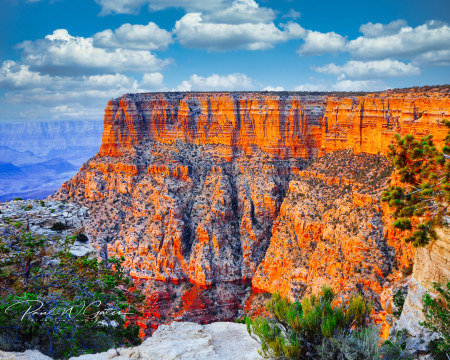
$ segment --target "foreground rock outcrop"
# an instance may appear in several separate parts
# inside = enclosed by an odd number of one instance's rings
[[[200,359],[217,360],[258,360],[263,358],[258,354],[259,343],[248,334],[245,325],[241,324],[220,322],[207,325],[201,325],[189,322],[174,322],[170,325],[161,325],[153,336],[147,339],[139,346],[130,348],[112,349],[107,352],[70,358],[70,360],[136,360],[140,359],[151,360],[196,360]],[[29,350],[24,353],[7,353],[0,351],[0,360],[50,360],[52,359],[36,351]]]
[[[174,93],[128,94],[109,102],[106,111],[102,145],[99,154],[84,164],[77,175],[65,184],[53,197],[77,203],[90,209],[91,219],[85,230],[102,257],[124,256],[126,267],[147,296],[142,326],[144,334],[150,334],[160,324],[175,318],[203,322],[231,319],[241,313],[245,305],[252,308],[252,301],[246,302],[251,282],[255,291],[280,291],[292,299],[296,299],[328,282],[342,295],[356,289],[373,298],[382,323],[391,324],[392,290],[405,278],[415,253],[391,228],[388,214],[380,203],[380,194],[391,173],[384,156],[395,134],[433,135],[439,145],[447,131],[442,120],[450,115],[450,93],[444,88],[395,91],[346,98],[328,94],[272,93]]]

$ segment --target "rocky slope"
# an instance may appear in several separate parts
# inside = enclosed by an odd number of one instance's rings
[[[28,231],[48,238],[49,244],[53,245],[57,243],[56,239],[59,237],[71,236],[77,233],[84,231],[84,227],[89,223],[89,211],[86,207],[81,207],[75,204],[64,201],[30,201],[18,200],[0,204],[0,237],[7,237],[12,236],[9,224],[14,224],[15,229]],[[96,250],[88,243],[81,243],[76,240],[69,250],[73,256],[97,255]],[[61,231],[52,230],[52,226],[58,222],[65,225],[65,229]]]
[[[390,322],[381,311],[389,313],[391,291],[404,276],[412,261],[414,251],[400,241],[397,234],[389,229],[389,220],[379,201],[380,192],[390,174],[385,158],[374,154],[385,154],[394,133],[433,134],[439,144],[446,132],[441,120],[450,113],[450,95],[445,88],[425,91],[389,92],[350,98],[292,93],[164,93],[125,95],[109,102],[106,110],[102,145],[99,154],[83,165],[78,174],[53,196],[57,199],[65,199],[88,207],[92,215],[86,230],[103,256],[124,255],[130,272],[147,294],[146,315],[141,327],[150,329],[165,321],[185,315],[203,322],[231,318],[244,306],[250,280],[255,291],[279,291],[295,299],[327,282],[344,294],[356,288],[373,297],[384,322]]]

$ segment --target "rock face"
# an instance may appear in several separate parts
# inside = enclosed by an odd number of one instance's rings
[[[200,93],[186,94],[166,93],[164,94],[147,94],[125,95],[118,99],[110,101],[105,111],[105,123],[102,146],[99,155],[118,156],[132,150],[144,140],[152,140],[162,144],[174,144],[177,140],[186,143],[207,146],[215,150],[215,154],[230,161],[241,150],[248,156],[259,150],[272,157],[280,158],[305,157],[316,149],[320,140],[320,123],[325,107],[325,98],[321,96],[275,95],[252,93]]]
[[[393,333],[405,328],[410,336],[407,346],[411,353],[426,352],[429,341],[436,337],[428,330],[419,325],[419,321],[426,321],[422,311],[423,305],[422,296],[427,293],[433,293],[432,283],[437,282],[443,284],[450,279],[450,232],[449,228],[436,229],[438,237],[437,241],[424,248],[418,248],[416,251],[413,272],[409,283],[408,292],[400,318],[395,324],[392,330]]]
[[[395,133],[433,134],[439,144],[446,132],[441,120],[450,114],[450,95],[444,88],[425,91],[388,92],[351,98],[293,93],[163,93],[125,95],[109,102],[105,112],[103,141],[99,154],[83,165],[78,174],[64,185],[53,197],[78,203],[91,209],[91,219],[85,230],[103,256],[125,256],[125,265],[144,288],[149,299],[160,299],[146,305],[154,318],[181,316],[180,312],[160,308],[158,304],[170,304],[173,296],[187,299],[180,302],[180,308],[196,301],[176,284],[187,282],[195,285],[195,289],[207,291],[203,302],[194,306],[206,313],[212,308],[218,313],[220,309],[211,305],[221,301],[231,309],[241,309],[245,300],[225,298],[212,288],[228,283],[244,288],[251,281],[256,291],[279,291],[295,299],[327,282],[343,293],[356,287],[374,297],[378,311],[388,307],[392,284],[403,278],[403,270],[411,264],[414,251],[399,240],[398,234],[389,229],[389,221],[379,201],[380,192],[390,174],[386,161],[376,154],[385,154]],[[203,322],[226,318],[212,316],[210,310]],[[329,157],[316,158],[329,153]]]
[[[52,358],[48,357],[36,350],[28,350],[24,352],[21,353],[17,352],[5,352],[0,350],[0,360],[52,360]]]
[[[384,220],[380,202],[380,192],[386,185],[391,169],[389,163],[384,157],[367,154],[354,155],[350,149],[331,153],[313,162],[303,170],[294,172],[291,177],[288,191],[281,207],[279,215],[273,226],[273,232],[269,247],[252,281],[254,288],[272,292],[279,291],[282,295],[297,299],[305,293],[317,293],[324,284],[331,285],[338,292],[359,290],[368,292],[369,297],[378,296],[382,293],[384,285],[389,286],[391,282],[401,276],[400,271],[411,263],[413,255],[410,247],[406,246],[397,249],[390,244],[386,237],[389,230]],[[399,261],[404,256],[406,261]]]
[[[352,98],[340,98],[332,97],[328,98],[322,129],[321,148],[324,153],[336,150],[352,148],[356,153],[363,152],[375,154],[386,154],[394,134],[413,134],[419,137],[426,135],[434,135],[435,143],[441,146],[448,129],[442,126],[442,121],[449,118],[450,96],[437,91],[423,93],[405,90],[400,92],[389,92],[382,94],[375,94]]]
[[[248,334],[245,325],[241,324],[220,322],[207,325],[201,325],[189,322],[174,322],[170,325],[162,325],[153,335],[137,347],[116,349],[112,349],[107,352],[89,355],[83,355],[69,360],[136,360],[140,359],[151,360],[195,360],[199,359],[222,360],[258,360],[263,358],[258,354],[259,343]],[[22,353],[10,353],[0,352],[0,359],[11,360],[52,360],[37,351],[29,351]]]

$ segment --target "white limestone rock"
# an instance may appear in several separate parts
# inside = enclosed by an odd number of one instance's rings
[[[127,360],[132,359],[161,360],[258,360],[263,358],[258,354],[259,343],[248,335],[245,325],[241,324],[225,322],[219,322],[206,325],[201,325],[189,322],[173,322],[172,324],[160,326],[153,336],[147,339],[139,347],[115,349],[104,353],[84,355],[69,360]]]
[[[96,253],[96,249],[92,247],[93,246],[89,243],[83,243],[76,241],[75,242],[72,246],[71,246],[69,251],[73,256],[77,257],[81,257],[87,255],[95,255]]]
[[[26,350],[26,351],[22,353],[16,352],[6,352],[0,351],[0,360],[53,360],[49,357],[44,355],[38,351],[36,350]]]

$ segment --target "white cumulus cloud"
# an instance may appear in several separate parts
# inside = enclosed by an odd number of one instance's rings
[[[149,51],[139,50],[133,50],[117,48],[112,50],[108,50],[103,48],[98,48],[93,45],[93,38],[87,38],[75,36],[71,36],[66,29],[59,29],[42,39],[34,41],[26,41],[18,45],[18,48],[23,49],[22,56],[23,63],[39,71],[50,74],[68,75],[94,73],[131,72],[145,72],[158,70],[162,68],[171,61],[167,60],[161,60]]]
[[[301,13],[292,8],[291,8],[288,12],[281,17],[285,18],[290,18],[295,20],[301,17]]]
[[[305,31],[301,26],[295,23],[287,23],[282,30],[277,27],[272,23],[257,23],[229,24],[205,22],[201,13],[188,13],[175,23],[174,33],[180,44],[187,47],[194,48],[202,48],[217,51],[221,51],[238,49],[259,50],[270,48],[274,46],[274,44],[292,39],[301,37]]]
[[[254,88],[254,86],[251,78],[250,78],[244,74],[238,73],[232,73],[234,74],[222,75],[214,74],[207,77],[203,77],[196,74],[192,75],[188,80],[183,81],[177,88],[178,91],[199,91],[244,90],[249,90]]]
[[[308,30],[302,37],[305,43],[298,49],[297,53],[301,56],[321,55],[327,53],[335,53],[345,50],[346,38],[334,32],[322,33],[321,32]]]
[[[375,91],[384,90],[388,87],[380,80],[344,80],[338,81],[334,83],[330,82],[326,82],[322,80],[317,82],[302,84],[295,87],[295,91],[308,91],[312,92],[317,91],[324,91],[328,92],[333,91]]]
[[[392,35],[398,33],[402,28],[407,27],[407,21],[400,19],[393,21],[388,24],[375,23],[375,24],[371,22],[361,25],[359,30],[365,37],[369,38],[373,38]]]
[[[432,51],[416,56],[413,60],[414,65],[430,67],[437,66],[450,66],[450,49],[448,50],[442,50]]]
[[[78,91],[93,90],[97,91],[121,89],[131,89],[136,81],[131,77],[119,73],[113,74],[91,75],[82,75],[73,77],[69,76],[51,76],[47,74],[42,74],[36,71],[32,71],[28,66],[15,63],[14,61],[9,60],[2,63],[0,70],[0,88],[11,90],[15,90],[50,91]],[[156,78],[158,73],[150,74]],[[145,73],[144,80],[146,79],[145,75],[151,75]]]
[[[141,50],[163,50],[167,49],[168,45],[173,42],[172,35],[171,33],[161,28],[156,24],[150,21],[147,25],[134,25],[127,23],[114,30],[108,29],[95,34],[93,37],[93,46],[107,48],[115,48]]]
[[[364,61],[358,61],[352,60],[340,66],[333,63],[320,67],[312,67],[316,71],[322,73],[337,75],[341,80],[346,79],[357,79],[361,80],[368,79],[380,79],[390,77],[413,76],[420,75],[420,69],[412,64],[408,64],[395,60],[385,59],[385,60],[362,62]]]
[[[211,12],[205,13],[205,21],[210,22],[231,24],[252,23],[265,23],[273,21],[276,16],[274,11],[269,8],[261,7],[253,0],[234,0],[232,4],[221,9]]]
[[[273,10],[266,8],[262,8],[253,0],[189,0],[94,0],[101,6],[102,10],[101,14],[104,15],[113,13],[124,14],[133,14],[138,13],[143,6],[147,6],[149,10],[154,11],[170,8],[181,8],[188,12],[204,12],[212,15],[216,14],[223,19],[224,15],[227,14],[232,17],[225,21],[236,22],[237,18],[242,18],[243,15],[237,12],[247,13],[243,16],[247,16],[252,13],[261,17],[261,19],[271,19],[275,16]]]
[[[263,87],[263,91],[284,91],[285,89],[281,86],[277,86],[273,87],[269,85],[264,88]]]
[[[157,72],[153,72],[155,73],[148,73],[144,74],[141,82],[140,83],[140,87],[145,89],[149,88],[152,89],[159,88],[163,86],[164,77],[161,73]]]
[[[382,36],[373,37],[374,30],[369,31],[370,37],[362,36],[349,42],[346,47],[351,56],[356,59],[370,59],[401,58],[413,58],[429,52],[445,50],[450,50],[450,26],[446,23],[435,21],[430,21],[415,28],[404,26],[400,28],[397,27],[397,32]]]
[[[0,68],[0,89],[8,90],[1,101],[6,104],[14,104],[14,106],[9,106],[6,114],[10,119],[19,118],[57,118],[61,119],[75,117],[83,113],[83,117],[98,118],[108,99],[119,96],[125,93],[164,89],[162,74],[157,72],[144,74],[140,82],[132,77],[120,73],[112,74],[67,76],[52,76],[31,70],[27,65],[21,65],[10,60],[3,62]],[[86,115],[85,110],[89,109],[90,113]],[[31,107],[31,110],[24,110]]]
[[[42,75],[39,73],[30,71],[29,66],[17,64],[16,62],[9,60],[4,61],[0,69],[0,88],[7,89],[19,89],[23,88],[45,86],[51,81],[51,77],[48,75]]]

